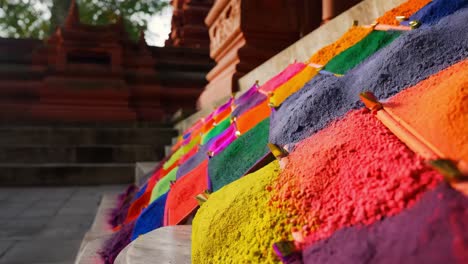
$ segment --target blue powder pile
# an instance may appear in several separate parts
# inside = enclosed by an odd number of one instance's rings
[[[453,13],[458,10],[464,7],[468,6],[468,0],[434,0],[428,4],[424,7],[411,16],[409,20],[401,23],[404,25],[408,25],[410,21],[416,20],[422,23],[422,27],[427,26],[436,23],[442,18]]]
[[[145,209],[142,212],[136,221],[135,227],[134,227],[131,239],[132,241],[136,239],[140,235],[142,235],[163,226],[164,215],[166,199],[167,199],[168,193],[165,193],[154,201]]]
[[[333,234],[330,238],[320,241],[305,249],[303,253],[304,263],[320,263],[324,264],[341,263],[423,263],[427,264],[450,263],[467,263],[468,257],[468,226],[465,222],[468,218],[468,197],[450,188],[446,183],[442,183],[435,189],[423,195],[419,201],[412,207],[395,216],[387,218],[370,226],[358,226],[341,229]]]
[[[432,75],[468,57],[468,28],[465,23],[468,19],[468,7],[440,20],[440,22],[432,26],[406,32],[389,45],[379,51],[350,71],[344,77],[338,77],[327,75],[319,75],[306,84],[304,88],[291,96],[284,102],[280,108],[271,115],[270,134],[270,142],[283,145],[299,141],[322,129],[332,121],[349,111],[363,106],[358,97],[359,93],[366,90],[373,91],[379,99],[387,98],[406,88],[414,85]]]

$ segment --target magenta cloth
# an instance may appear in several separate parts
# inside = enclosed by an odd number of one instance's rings
[[[221,113],[228,108],[231,107],[232,103],[234,99],[231,97],[225,104],[219,107],[214,111],[214,115],[212,116],[216,116]]]
[[[254,84],[251,88],[241,95],[236,99],[235,99],[234,103],[236,106],[244,104],[248,102],[250,97],[256,93],[258,92],[258,88],[259,88],[257,84]]]
[[[259,89],[262,93],[267,94],[270,92],[272,92],[281,85],[288,81],[289,80],[306,67],[306,64],[302,63],[293,63],[289,65],[284,70],[272,78],[260,87]]]
[[[232,142],[237,138],[236,133],[237,130],[235,124],[233,123],[223,132],[218,136],[214,142],[210,145],[209,150],[211,152],[215,155],[219,153],[223,150]]]

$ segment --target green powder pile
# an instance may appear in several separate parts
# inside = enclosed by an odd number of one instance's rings
[[[206,203],[201,206],[193,221],[192,236],[192,263],[280,263],[272,249],[272,244],[285,239],[292,240],[291,234],[291,226],[280,224],[286,221],[287,216],[268,205],[272,181],[279,175],[279,162],[274,161],[261,169],[227,185],[211,195]]]
[[[396,38],[402,34],[396,31],[373,31],[363,39],[353,46],[344,51],[337,56],[330,60],[326,65],[324,69],[327,71],[339,74],[344,74],[351,69],[382,48],[391,43]]]
[[[230,183],[244,175],[255,163],[269,151],[267,146],[269,133],[269,117],[258,124],[253,128],[235,140],[225,149],[222,152],[210,159],[209,164],[209,178],[210,176],[213,191],[218,190],[225,185]]]

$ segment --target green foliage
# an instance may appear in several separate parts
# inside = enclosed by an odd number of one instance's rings
[[[6,37],[25,38],[29,37],[43,39],[57,26],[52,23],[59,23],[64,20],[64,17],[67,13],[70,0],[0,0],[0,36]],[[152,15],[160,11],[169,4],[169,0],[78,0],[77,3],[79,7],[81,22],[94,25],[103,25],[116,22],[119,16],[122,16],[125,27],[131,39],[137,40],[140,31],[146,29],[149,20]]]

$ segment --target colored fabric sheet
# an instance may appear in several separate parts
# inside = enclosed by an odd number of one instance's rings
[[[267,101],[267,96],[261,93],[257,90],[248,98],[250,99],[236,106],[231,115],[234,117],[238,117],[242,115],[246,112],[264,102]]]
[[[367,59],[342,77],[318,75],[308,82],[304,88],[292,95],[271,115],[270,142],[280,145],[283,145],[296,142],[309,136],[326,126],[333,120],[343,115],[352,109],[362,107],[358,94],[363,91],[371,91],[380,99],[389,98],[397,93],[462,60],[468,56],[468,45],[466,21],[468,21],[468,13],[466,8],[440,20],[440,22],[429,28],[421,28],[406,32],[390,44]]]
[[[317,69],[310,66],[306,66],[305,68],[289,80],[280,86],[269,95],[269,100],[270,104],[276,107],[280,106],[285,99],[302,88],[302,87],[318,73]]]
[[[231,122],[230,117],[226,118],[215,126],[212,129],[202,136],[201,144],[204,145],[213,138],[220,134],[226,129],[230,126]]]
[[[268,201],[272,195],[268,190],[273,180],[278,176],[279,170],[278,162],[274,161],[257,171],[229,184],[211,195],[206,203],[202,204],[195,217],[192,224],[192,263],[279,263],[272,249],[272,243],[285,239],[292,239],[291,231],[292,224],[280,225],[289,217],[285,214],[268,206]]]
[[[401,32],[393,31],[373,31],[363,39],[351,47],[342,52],[338,55],[332,59],[326,64],[324,69],[331,72],[339,74],[344,74],[380,49],[388,45],[394,40],[401,35]]]
[[[153,189],[151,195],[150,204],[154,201],[169,190],[171,182],[176,180],[176,175],[178,168],[179,167],[177,167],[172,170],[169,173],[159,180]]]
[[[413,21],[415,20],[421,22],[423,26],[429,26],[437,22],[442,18],[453,13],[462,8],[468,6],[468,0],[433,0],[421,9],[411,16],[408,21],[404,21],[400,24],[408,25],[409,21]]]
[[[416,133],[418,137],[446,155],[445,158],[456,160],[463,160],[468,163],[468,59],[460,62],[399,93],[384,103],[385,108],[411,127],[412,131]]]
[[[357,43],[367,36],[373,30],[371,27],[353,26],[341,37],[333,43],[321,49],[312,56],[309,60],[309,62],[321,65],[326,65],[331,59],[339,54]]]
[[[377,19],[377,22],[383,24],[398,26],[401,23],[394,17],[399,16],[403,16],[407,18],[408,18],[416,12],[422,8],[430,2],[432,1],[430,0],[410,0],[388,11],[382,16]]]
[[[252,96],[258,92],[258,88],[259,88],[257,84],[255,84],[245,92],[239,96],[239,97],[234,100],[234,106],[236,107],[240,105],[242,105],[249,102],[250,101]]]
[[[160,169],[155,172],[150,178],[147,183],[147,187],[144,194],[137,199],[133,201],[128,210],[127,215],[127,216],[124,223],[128,224],[129,223],[137,219],[138,217],[141,213],[144,208],[149,204],[152,192],[156,184],[161,176],[162,170]]]
[[[166,203],[165,225],[176,225],[180,223],[191,213],[197,208],[198,202],[194,197],[208,189],[208,173],[207,169],[208,165],[208,160],[206,160],[190,172],[179,179],[171,186]]]
[[[138,236],[143,235],[154,230],[163,226],[163,222],[166,202],[168,194],[166,193],[158,198],[153,202],[145,209],[143,210],[141,214],[136,221],[131,238],[132,241],[138,238]]]
[[[164,163],[163,168],[164,170],[168,170],[170,168],[183,156],[185,151],[184,148],[180,147],[177,151],[173,153],[169,159]]]
[[[230,116],[230,115],[232,111],[232,106],[234,99],[232,98],[230,98],[225,104],[221,106],[214,112],[213,119],[214,119],[216,123],[220,123],[223,120]]]
[[[269,117],[271,112],[271,108],[269,107],[268,102],[266,99],[265,101],[264,101],[253,108],[244,113],[240,116],[236,118],[236,124],[237,130],[242,134],[240,135],[244,134],[251,129],[261,122],[263,120]]]
[[[236,134],[237,128],[236,130],[236,125],[233,123],[224,131],[219,135],[209,147],[209,155],[213,156],[218,154],[222,151],[232,142],[237,138]]]
[[[345,228],[336,232],[328,239],[320,241],[303,251],[303,259],[305,264],[320,263],[421,263],[429,264],[450,263],[467,263],[468,257],[468,226],[465,222],[468,218],[468,197],[452,189],[447,184],[442,183],[435,189],[426,193],[415,205],[397,215],[387,218],[370,226],[357,226]]]
[[[259,88],[259,91],[266,95],[267,95],[271,92],[272,92],[277,89],[276,88],[280,86],[289,80],[301,71],[306,67],[306,64],[302,63],[293,63],[289,65],[284,69],[284,70],[269,80]]]
[[[254,164],[269,151],[267,146],[268,140],[268,135],[269,119],[265,119],[255,127],[239,137],[233,142],[223,151],[216,156],[210,159],[209,166],[209,175],[213,190],[216,191],[227,184],[243,176],[253,164]]]
[[[300,227],[306,226],[303,234],[306,246],[329,236],[341,228],[359,224],[369,225],[383,218],[394,215],[411,206],[420,199],[423,193],[436,187],[443,179],[442,175],[428,167],[424,159],[413,152],[393,134],[367,109],[350,111],[344,118],[332,123],[327,127],[299,143],[287,157],[287,164],[272,188],[278,195],[272,198],[273,206],[278,207],[287,212],[296,212],[292,218]]]

